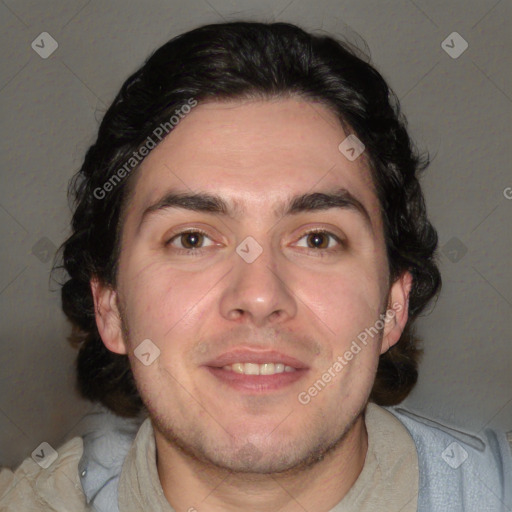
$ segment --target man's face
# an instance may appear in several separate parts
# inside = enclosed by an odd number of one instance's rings
[[[390,303],[404,298],[403,283],[397,282],[390,288],[382,223],[365,154],[350,162],[337,147],[347,137],[337,119],[323,106],[296,99],[199,104],[141,164],[123,228],[117,290],[110,296],[114,314],[118,303],[121,321],[98,322],[104,343],[114,352],[128,353],[139,391],[153,419],[157,434],[203,460],[237,471],[271,472],[289,469],[307,463],[334,445],[344,434],[364,408],[373,383],[379,355],[399,337],[396,332],[371,337],[341,370],[332,372],[334,362],[348,351],[360,332],[375,325]],[[227,205],[227,214],[165,205],[161,200],[169,193],[218,196]],[[339,206],[321,200],[297,202],[292,213],[287,212],[292,198],[315,193],[336,194],[342,191],[347,200]],[[142,341],[149,339],[161,352],[151,365],[144,365],[133,353]],[[305,405],[297,398],[331,369],[331,382]],[[190,208],[198,208],[197,202],[188,202]]]

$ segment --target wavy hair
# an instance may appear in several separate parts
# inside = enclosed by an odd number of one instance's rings
[[[173,38],[153,53],[141,67],[127,79],[102,119],[96,140],[86,153],[83,164],[71,181],[68,193],[73,200],[72,233],[61,247],[61,266],[67,273],[61,292],[63,310],[73,326],[70,340],[78,349],[76,365],[78,388],[83,397],[103,404],[120,416],[136,416],[144,407],[137,390],[127,356],[115,354],[106,349],[97,330],[90,280],[94,277],[115,288],[124,209],[137,168],[100,200],[94,192],[119,171],[157,127],[190,99],[216,101],[244,98],[268,99],[295,96],[322,103],[336,115],[342,125],[363,142],[370,162],[372,180],[381,207],[391,283],[408,269],[414,277],[409,299],[409,319],[398,343],[381,356],[370,400],[380,405],[394,405],[403,400],[416,383],[418,361],[422,351],[413,327],[414,321],[440,289],[441,279],[436,262],[437,233],[428,219],[418,175],[428,166],[428,156],[420,155],[409,137],[398,99],[366,56],[348,43],[323,35],[314,35],[288,23],[233,22],[203,26]]]

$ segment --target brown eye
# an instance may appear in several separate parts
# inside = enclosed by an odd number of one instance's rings
[[[186,249],[191,249],[200,247],[204,239],[204,234],[197,232],[188,232],[180,234],[180,239],[182,246]]]
[[[306,233],[301,237],[300,241],[297,245],[305,248],[315,250],[319,250],[319,249],[328,251],[336,248],[336,243],[339,247],[343,245],[339,237],[334,234],[327,231],[314,231],[312,232]]]
[[[307,239],[308,247],[313,248],[318,248],[323,249],[329,247],[329,236],[324,233],[319,232],[317,233],[311,233],[307,235]]]
[[[198,251],[208,246],[214,245],[213,241],[206,234],[196,230],[197,231],[186,231],[178,233],[165,243],[166,246],[171,246],[178,251]],[[209,240],[209,242],[205,241]]]

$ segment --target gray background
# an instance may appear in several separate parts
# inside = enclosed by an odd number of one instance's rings
[[[48,282],[52,253],[67,235],[70,212],[66,197],[67,182],[81,164],[86,149],[93,141],[98,123],[124,79],[140,65],[150,52],[173,36],[204,23],[238,19],[274,20],[295,22],[308,29],[348,36],[360,45],[366,39],[373,61],[400,97],[413,136],[420,148],[429,150],[434,160],[423,181],[430,214],[439,232],[444,290],[433,312],[418,322],[426,346],[419,383],[405,403],[412,409],[475,433],[487,426],[512,430],[511,326],[512,306],[512,238],[511,233],[512,203],[503,192],[512,186],[511,157],[511,1],[318,0],[314,2],[300,0],[86,1],[0,1],[0,35],[4,56],[0,73],[1,139],[2,169],[0,177],[0,233],[2,242],[0,284],[0,465],[14,467],[44,440],[56,447],[80,429],[80,419],[92,407],[74,394],[73,353],[66,340],[70,328],[61,312],[57,286]],[[44,60],[30,46],[42,32],[48,32],[59,44],[57,51]],[[455,30],[470,44],[467,50],[455,60],[440,45]]]

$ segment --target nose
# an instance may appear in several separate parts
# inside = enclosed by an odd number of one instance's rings
[[[234,262],[233,270],[229,274],[228,283],[221,296],[220,303],[221,315],[228,320],[240,322],[249,322],[256,326],[260,327],[278,322],[282,322],[294,317],[297,313],[297,302],[292,289],[293,283],[288,282],[284,270],[279,270],[275,256],[270,248],[266,248],[257,259],[248,264],[236,251],[233,255]]]

